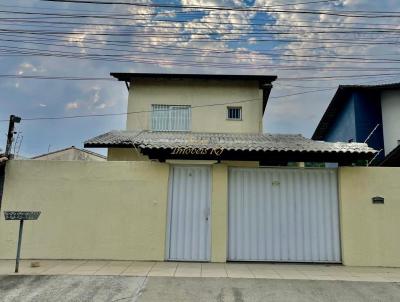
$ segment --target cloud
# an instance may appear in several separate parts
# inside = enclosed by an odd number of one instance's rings
[[[80,104],[79,103],[75,101],[76,102],[71,102],[66,104],[65,108],[67,109],[65,110],[74,110],[79,108],[80,106]]]
[[[41,64],[35,64],[31,62],[23,62],[18,65],[17,71],[16,73],[20,75],[27,73],[31,73],[29,74],[36,73],[43,73],[47,70],[41,66],[39,65]]]
[[[37,68],[33,65],[30,63],[25,62],[25,63],[20,64],[20,68],[26,70],[33,71],[31,72],[36,72],[37,70]]]
[[[95,107],[98,109],[103,109],[107,107],[107,104],[106,103],[102,103],[98,105]]]

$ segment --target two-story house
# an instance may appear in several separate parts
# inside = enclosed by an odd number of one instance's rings
[[[395,166],[400,166],[400,83],[393,84],[373,85],[340,85],[335,94],[314,133],[311,139],[333,142],[339,141],[365,142],[371,147],[380,151],[371,163],[372,165]]]
[[[330,143],[308,139],[300,135],[272,134],[263,133],[262,120],[275,76],[249,75],[122,73],[111,73],[115,78],[126,83],[129,93],[126,130],[113,131],[100,135],[85,142],[85,147],[98,148],[108,148],[108,161],[157,161],[169,166],[170,173],[166,233],[165,260],[207,261],[284,261],[307,262],[341,262],[337,183],[337,170],[331,169],[285,168],[289,162],[338,162],[344,166],[361,159],[371,159],[376,152],[363,143]]]

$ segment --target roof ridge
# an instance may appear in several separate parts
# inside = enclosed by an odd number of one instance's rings
[[[294,134],[290,133],[287,134],[283,133],[275,133],[263,132],[259,133],[247,132],[242,133],[232,132],[205,132],[183,131],[163,131],[145,130],[141,130],[141,132],[160,134],[167,134],[165,133],[172,134],[193,134],[214,135],[230,135],[235,136],[246,135],[263,136],[261,135],[280,136],[292,136],[303,137],[305,138],[302,134],[298,133]],[[119,132],[134,132],[136,131],[126,130],[119,130]]]
[[[95,156],[102,157],[100,158],[106,159],[107,157],[103,155],[90,150],[86,150],[85,148],[79,148],[73,145],[74,146],[67,147],[49,152],[34,156],[29,159],[36,159],[44,156],[53,154],[65,151],[71,149],[75,149],[80,151],[83,152],[91,154]]]

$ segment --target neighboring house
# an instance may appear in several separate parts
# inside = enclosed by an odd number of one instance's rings
[[[370,147],[381,151],[372,162],[373,165],[396,166],[400,166],[400,83],[376,85],[340,85],[316,129],[311,139],[333,142],[341,141],[366,142]]]
[[[37,156],[31,158],[37,160],[51,160],[74,161],[106,161],[106,157],[102,155],[88,150],[77,148],[74,146],[54,151],[44,154]]]
[[[84,145],[91,148],[108,148],[108,161],[139,161],[152,167],[150,160],[159,162],[170,171],[168,194],[167,211],[157,206],[159,201],[143,204],[166,216],[166,226],[161,218],[154,222],[153,230],[146,230],[145,234],[152,234],[159,229],[166,233],[165,260],[202,261],[283,261],[306,262],[341,262],[339,222],[338,179],[336,169],[307,169],[280,167],[292,162],[338,162],[342,165],[350,165],[357,160],[370,160],[376,152],[364,144],[354,143],[329,143],[307,139],[300,135],[270,134],[263,133],[262,119],[275,76],[247,75],[112,73],[119,80],[125,82],[129,90],[127,130],[112,131],[87,140]],[[139,195],[131,199],[147,200],[147,196]],[[165,182],[160,174],[159,185]]]

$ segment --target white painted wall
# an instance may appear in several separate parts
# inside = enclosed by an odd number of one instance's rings
[[[391,90],[383,91],[381,95],[382,117],[384,141],[385,155],[389,153],[396,147],[398,146],[398,140],[400,140],[400,89],[396,90]]]
[[[128,115],[127,122],[127,130],[146,130],[150,129],[151,123],[151,113],[141,111],[151,111],[151,104],[186,105],[192,105],[192,125],[191,130],[194,132],[217,132],[240,133],[258,133],[262,131],[262,94],[257,81],[196,80],[186,79],[142,79],[133,81],[129,94],[128,107],[128,112],[135,112],[140,111],[141,113]],[[243,119],[240,121],[235,121],[227,120],[227,106],[241,106]],[[194,108],[198,106],[210,105],[217,103],[229,103],[233,103],[217,106],[207,107],[209,106]],[[250,101],[238,104],[234,102],[248,100]]]

